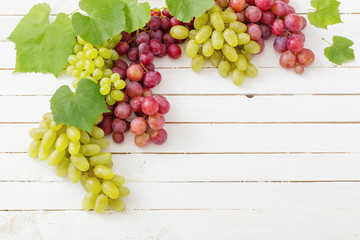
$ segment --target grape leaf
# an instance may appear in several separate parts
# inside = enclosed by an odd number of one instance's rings
[[[59,88],[52,97],[50,101],[52,113],[56,124],[64,123],[69,126],[74,126],[78,128],[86,131],[91,132],[93,126],[95,122],[99,115],[105,112],[109,112],[104,96],[100,95],[99,86],[90,80],[88,79],[81,79],[74,94],[68,86],[64,85]]]
[[[47,72],[51,73],[57,77],[67,64],[67,59],[72,53],[75,42],[75,34],[71,25],[71,21],[67,14],[61,13],[59,14],[54,22],[50,24],[49,17],[51,9],[48,4],[36,4],[25,17],[24,16],[9,37],[9,40],[13,41],[16,45],[16,63],[15,72],[39,72],[43,73]]]
[[[77,12],[72,17],[72,23],[75,31],[80,37],[96,46],[102,46],[106,40],[121,32],[125,29],[125,15],[123,9],[125,4],[120,0],[81,0],[79,4],[80,9],[88,13],[88,17]]]
[[[307,15],[310,22],[313,25],[320,28],[327,29],[328,25],[334,25],[332,24],[342,23],[340,16],[338,6],[339,8],[340,2],[336,0],[311,0],[311,6],[316,9],[315,10],[314,12],[309,12]]]
[[[341,65],[346,62],[355,59],[354,50],[349,47],[353,45],[353,42],[350,40],[346,38],[339,36],[334,36],[333,39],[333,45],[329,47],[325,48],[324,53],[327,58],[332,62],[338,65]]]
[[[174,16],[179,20],[185,22],[190,22],[194,17],[198,17],[202,15],[205,11],[209,10],[214,4],[214,0],[166,0],[166,3],[170,12],[172,16]]]
[[[141,28],[145,26],[146,24],[150,19],[150,7],[149,3],[145,2],[146,3],[140,3],[139,4],[137,0],[123,0],[124,4],[124,9],[126,20],[126,31],[130,33]]]

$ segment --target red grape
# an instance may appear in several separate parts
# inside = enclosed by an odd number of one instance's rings
[[[255,4],[259,9],[264,10],[262,11],[268,10],[270,9],[274,1],[275,0],[255,0]]]
[[[288,51],[287,46],[288,38],[286,37],[281,36],[277,37],[274,41],[273,46],[275,50],[281,53],[286,51],[287,49]]]
[[[126,72],[126,74],[130,81],[139,81],[143,78],[144,72],[143,68],[138,64],[131,64],[133,65],[129,66]]]
[[[151,39],[149,43],[150,49],[150,51],[155,55],[156,55],[160,54],[162,45],[160,41],[156,39],[152,39],[152,41]]]
[[[271,10],[266,10],[268,11],[263,11],[261,19],[260,18],[261,23],[268,25],[272,25],[275,19],[275,15],[274,14]]]
[[[149,52],[150,48],[148,43],[141,43],[138,47],[139,52],[140,54]]]
[[[145,97],[139,96],[134,98],[130,101],[130,105],[134,112],[139,112],[143,111],[141,109],[142,100],[143,102],[144,98]]]
[[[124,132],[126,129],[127,125],[125,121],[121,119],[117,118],[115,118],[112,122],[112,130],[115,132]]]
[[[151,30],[149,35],[150,37],[150,39],[155,39],[161,41],[163,40],[163,33],[162,31],[158,29],[159,30]]]
[[[243,10],[239,12],[236,12],[237,17],[237,21],[242,22],[244,22],[246,18],[245,15],[245,10]]]
[[[302,74],[304,71],[304,67],[298,64],[297,63],[294,67],[294,71],[298,74]]]
[[[167,132],[163,129],[161,129],[157,131],[156,130],[152,130],[150,133],[151,141],[156,144],[159,145],[164,144],[167,140]]]
[[[112,133],[112,123],[113,119],[112,116],[106,115],[103,117],[103,121],[97,126],[99,127],[103,130],[105,135],[108,135]]]
[[[114,142],[119,144],[123,142],[124,140],[124,134],[120,132],[113,132],[112,138]]]
[[[245,0],[230,0],[230,4],[231,8],[235,11],[242,11],[245,7]]]
[[[126,86],[125,91],[126,93],[130,98],[134,98],[142,95],[143,88],[139,82],[134,82],[130,81]]]
[[[129,44],[125,41],[122,41],[116,45],[115,50],[120,54],[118,55],[123,55],[127,53],[128,52],[130,47],[129,48]]]
[[[156,114],[158,112],[159,106],[157,102],[154,97],[146,97],[143,101],[141,106],[144,113],[149,116]]]
[[[297,36],[293,36],[291,37],[290,37],[287,43],[287,46],[289,50],[295,53],[301,51],[303,49],[304,45],[303,41]]]
[[[142,43],[148,43],[150,40],[149,34],[145,32],[142,32],[138,34],[136,38],[136,42],[138,45]]]
[[[180,21],[174,17],[173,16],[170,20],[170,24],[172,28],[173,27],[177,25],[182,25],[181,21]]]
[[[119,59],[113,62],[113,64],[114,67],[117,67],[126,71],[128,67],[128,64],[124,61],[125,60]]]
[[[178,45],[174,44],[170,44],[167,49],[167,54],[168,54],[170,58],[176,59],[180,57],[181,55],[181,49]]]
[[[296,60],[296,56],[291,51],[287,50],[288,51],[283,52],[280,57],[280,65],[284,68],[289,69],[294,67]]]
[[[273,23],[271,27],[272,34],[274,34],[276,36],[280,36],[284,33],[285,29],[285,25],[283,21],[280,19],[276,19]]]
[[[262,24],[260,26],[262,32],[261,37],[262,39],[266,40],[270,38],[272,34],[271,29],[268,25]]]
[[[150,142],[151,139],[149,134],[147,133],[142,133],[144,134],[135,136],[134,141],[137,146],[141,148],[147,146]]]
[[[139,58],[142,64],[147,65],[149,65],[153,63],[154,55],[151,51],[149,51],[145,53],[141,53]]]
[[[115,116],[120,119],[124,119],[128,118],[131,114],[132,111],[130,105],[126,103],[121,103],[117,105],[114,111]]]
[[[147,128],[147,124],[144,118],[138,117],[134,119],[133,119],[130,125],[130,131],[136,135],[141,135],[145,132]]]
[[[247,32],[251,38],[251,40],[256,41],[257,41],[261,38],[262,32],[262,31],[259,25],[252,23],[251,22],[248,26]]]
[[[310,49],[304,48],[299,52],[297,54],[297,61],[303,66],[307,66],[311,65],[314,61],[315,60],[315,56],[313,52]]]
[[[157,85],[159,81],[158,80],[158,76],[155,72],[151,71],[147,72],[146,72],[143,79],[143,86],[146,88],[153,88]]]
[[[249,20],[251,22],[255,23],[259,21],[260,21],[260,20],[262,16],[262,12],[258,7],[254,6],[249,6],[251,7],[246,8],[245,13],[247,20]]]
[[[156,114],[149,117],[148,122],[150,127],[155,130],[159,130],[162,129],[165,124],[165,119],[163,115],[159,113],[156,113]]]
[[[165,114],[169,112],[170,108],[170,105],[166,98],[162,96],[156,96],[154,97],[157,102],[159,106],[158,112],[161,114]]]
[[[272,12],[276,15],[280,17],[282,17],[288,15],[288,11],[289,11],[287,4],[282,1],[274,1],[274,2],[271,8]]]
[[[288,30],[292,32],[299,32],[302,28],[303,24],[303,20],[302,17],[296,14],[289,14],[285,19],[285,25]]]
[[[143,91],[143,97],[152,97],[153,95],[152,90],[149,88],[144,88]]]
[[[162,24],[161,18],[158,16],[152,16],[149,22],[148,23],[149,28],[152,30],[156,30],[160,28]]]
[[[228,0],[215,0],[215,2],[219,7],[224,8],[228,7]]]
[[[130,48],[127,54],[128,59],[133,62],[136,62],[138,60],[138,56],[139,52],[137,47],[134,47]]]

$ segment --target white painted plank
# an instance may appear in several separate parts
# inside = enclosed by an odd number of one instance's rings
[[[123,200],[127,205],[129,209],[274,209],[280,210],[293,209],[358,209],[360,198],[359,183],[247,183],[129,183],[125,185],[130,189],[131,194]],[[48,183],[30,182],[19,183],[5,182],[0,182],[0,190],[2,194],[2,198],[0,198],[0,210],[33,209],[81,209],[81,200],[85,192],[82,188],[81,184],[74,184],[67,181],[65,182],[52,182]]]
[[[360,124],[167,124],[165,127],[168,133],[168,140],[165,145],[159,146],[151,144],[145,148],[137,148],[133,141],[133,134],[128,132],[125,137],[125,142],[119,145],[112,142],[111,143],[108,151],[122,153],[136,152],[193,153],[243,152],[253,152],[251,153],[263,152],[359,152],[360,132]],[[28,134],[28,129],[38,125],[30,124],[0,124],[0,133],[11,133],[13,137],[9,138],[4,137],[0,139],[0,152],[26,152],[30,141]]]
[[[216,181],[360,181],[360,172],[357,170],[360,168],[359,153],[351,154],[237,154],[119,154],[113,155],[113,159],[114,165],[113,169],[115,173],[124,176],[128,182],[165,182]],[[60,182],[65,180],[56,176],[54,168],[37,159],[32,159],[25,154],[0,154],[0,181],[53,181]]]
[[[70,13],[78,8],[78,1],[68,0],[29,0],[25,1],[17,0],[9,1],[5,2],[0,10],[0,14],[26,14],[34,4],[46,2],[50,4],[52,8],[52,13],[56,13],[63,12]],[[346,1],[341,1],[340,12],[345,13],[360,13],[360,5],[359,1],[355,0],[344,0]],[[310,3],[309,1],[293,0],[290,3],[296,8],[297,12],[304,13],[311,9]],[[148,0],[152,7],[161,7],[165,5],[165,0]],[[144,0],[140,0],[139,2],[144,2]]]
[[[360,121],[360,111],[354,111],[353,105],[360,106],[360,96],[349,96],[258,96],[251,98],[244,96],[168,96],[167,98],[171,105],[171,109],[169,113],[165,115],[167,122],[353,122]],[[5,114],[1,114],[0,122],[39,122],[43,114],[50,111],[50,96],[0,96],[0,105],[4,106],[2,110]],[[29,106],[37,106],[35,107],[24,107],[24,103]]]
[[[262,68],[256,78],[247,78],[242,86],[238,87],[233,84],[230,79],[224,79],[218,76],[217,70],[213,69],[208,69],[199,74],[195,73],[190,69],[161,69],[159,70],[163,76],[163,82],[152,90],[157,94],[360,94],[360,82],[356,76],[360,76],[360,68],[342,68],[318,69],[309,69],[301,76],[284,69],[274,69]],[[73,78],[64,74],[57,80],[50,74],[12,74],[12,70],[0,70],[0,95],[52,95],[59,86],[66,84],[70,84]],[[277,77],[272,77],[275,73]]]
[[[237,210],[177,211],[166,210],[162,211],[128,211],[124,213],[116,213],[110,212],[99,215],[92,212],[60,211],[0,212],[0,229],[4,240],[17,239],[27,239],[30,235],[34,240],[47,239],[57,240],[61,239],[74,240],[81,239],[85,240],[100,239],[130,239],[135,240],[154,239],[163,240],[167,239],[176,240],[197,240],[202,239],[213,240],[224,239],[229,240],[246,239],[250,240],[267,239],[271,240],[280,239],[290,239],[294,240],[315,239],[340,240],[338,239],[357,240],[360,233],[357,223],[360,219],[360,211],[343,209],[321,210],[317,209],[313,210],[295,209],[280,211],[264,209],[260,210]]]

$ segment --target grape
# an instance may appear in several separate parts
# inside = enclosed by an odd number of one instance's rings
[[[119,74],[121,79],[126,79],[126,70],[122,69],[118,67],[114,67],[110,70],[112,70],[112,72],[117,73]]]
[[[150,116],[148,120],[149,126],[154,130],[158,130],[162,129],[165,124],[165,119],[163,115],[158,113],[157,114]],[[139,135],[138,133],[137,135]]]
[[[235,64],[238,70],[239,69],[241,71],[245,71],[247,69],[248,65],[248,63],[246,59],[243,55],[241,55],[240,53],[239,58],[237,62],[235,62]]]
[[[66,153],[65,151],[57,151],[55,148],[55,150],[51,152],[47,159],[47,162],[49,166],[55,166],[61,162],[64,158]]]
[[[74,155],[78,153],[79,153],[81,145],[80,146],[80,142],[70,142],[69,147],[68,145],[68,150],[70,154]]]
[[[245,10],[243,10],[239,12],[236,12],[237,17],[237,21],[242,22],[244,22],[246,18],[245,14]]]
[[[194,27],[197,31],[198,30],[207,23],[209,19],[209,15],[206,13],[203,14],[199,17],[195,18],[194,23]]]
[[[255,5],[260,9],[264,11],[267,10],[269,10],[273,4],[274,0],[255,0]]]
[[[141,43],[138,47],[139,52],[140,54],[149,52],[150,48],[149,44],[147,43]]]
[[[109,135],[112,131],[111,125],[113,120],[111,116],[104,116],[103,120],[98,126],[103,130],[105,135]]]
[[[41,144],[38,151],[38,156],[41,161],[43,161],[47,159],[51,152],[50,151],[52,150],[48,149],[44,149]]]
[[[204,60],[203,56],[199,55],[196,56],[196,57],[192,59],[191,66],[191,67],[194,72],[200,72],[202,69],[204,64]]]
[[[142,43],[149,43],[150,39],[150,38],[149,34],[145,32],[142,32],[138,34],[136,38],[136,42],[138,45]]]
[[[195,41],[200,44],[203,43],[209,39],[212,33],[212,30],[210,26],[207,25],[203,25],[205,26],[202,26],[198,32],[195,37]]]
[[[243,72],[236,68],[232,71],[231,76],[232,82],[236,85],[241,85],[243,83],[244,79],[245,76]]]
[[[260,39],[262,34],[262,31],[259,25],[252,23],[251,22],[248,26],[247,32],[251,39],[252,40],[256,41]]]
[[[212,13],[210,17],[211,23],[217,31],[222,32],[224,30],[225,26],[222,16],[219,12],[214,12],[216,13]],[[202,25],[204,25],[207,23],[205,22],[206,23]],[[208,16],[207,14],[206,16]]]
[[[78,182],[80,180],[81,176],[81,172],[74,164],[70,162],[69,164],[68,171],[69,180],[74,183]]]
[[[158,80],[158,85],[162,80],[162,74],[161,76],[160,72],[152,70],[153,71],[154,71],[156,75]]]
[[[153,63],[154,55],[151,51],[146,52],[148,53],[141,53],[139,57],[140,60],[142,64],[147,65],[151,65],[149,64]]]
[[[141,109],[142,100],[143,102],[144,98],[140,96],[136,97],[131,100],[130,105],[134,112],[139,112],[143,111]],[[118,132],[124,132],[125,130],[125,129],[122,131],[115,131]],[[125,126],[126,128],[126,123]],[[114,130],[114,127],[113,128]]]
[[[119,186],[118,189],[120,194],[119,197],[125,197],[129,195],[130,193],[129,189],[123,186]]]
[[[157,131],[156,130],[152,130],[150,133],[150,137],[152,142],[158,145],[164,144],[166,142],[167,138],[167,132],[163,129],[161,129]]]
[[[297,36],[293,36],[291,37],[290,37],[287,43],[287,46],[289,50],[295,53],[301,51],[303,49],[304,45],[303,41]]]
[[[143,97],[148,97],[153,96],[152,90],[148,88],[144,88],[143,91]],[[141,112],[141,109],[140,110]]]
[[[180,21],[174,17],[173,16],[170,20],[170,24],[172,28],[173,27],[177,25],[181,25],[182,24],[181,21]]]
[[[91,138],[90,141],[90,143],[94,143],[98,145],[103,149],[108,147],[109,146],[109,142],[105,139],[103,139]]]
[[[214,67],[218,67],[220,62],[223,60],[223,54],[219,51],[214,51],[214,53],[211,57],[211,59],[210,59],[212,64]]]
[[[82,145],[80,149],[80,153],[84,155],[85,156],[92,156],[98,154],[99,152],[100,154],[101,148],[99,145],[95,144],[85,144],[83,145]]]
[[[129,104],[125,103],[121,103],[117,105],[114,111],[115,116],[120,119],[124,119],[128,118],[131,114],[131,108]]]
[[[230,0],[230,4],[231,8],[235,11],[242,11],[245,7],[245,0]]]
[[[142,117],[137,117],[131,122],[130,127],[130,131],[136,135],[141,135],[146,131],[147,127],[147,125],[145,119],[141,118]]]
[[[173,38],[178,39],[185,39],[187,38],[189,34],[189,30],[186,27],[179,25],[172,27],[170,31],[170,34]]]
[[[155,39],[161,41],[163,40],[163,32],[160,30],[152,30],[152,32],[151,30],[149,34],[150,38],[151,39]]]
[[[171,33],[165,33],[164,36],[163,40],[164,38],[164,43],[169,44],[175,43],[175,39],[169,34]]]
[[[164,32],[168,32],[171,28],[171,25],[169,17],[165,17],[162,22],[162,23],[161,27]]]
[[[57,176],[62,177],[63,177],[67,174],[69,165],[70,163],[70,159],[66,157],[64,157],[62,161],[56,166],[56,172]]]
[[[261,24],[260,27],[262,32],[261,37],[262,39],[266,40],[270,38],[272,34],[271,29],[268,25]]]
[[[250,77],[256,77],[258,73],[258,72],[257,68],[253,65],[254,64],[248,63],[248,67],[245,72],[246,75]]]
[[[301,74],[304,73],[304,67],[298,64],[295,64],[294,69],[294,70],[297,74]]]
[[[100,194],[96,199],[95,205],[94,210],[95,208],[95,212],[100,213],[104,212],[106,209],[108,205],[108,197],[103,194]]]
[[[84,144],[90,143],[90,137],[88,133],[82,130],[80,132],[81,134],[80,141],[83,145]]]
[[[165,56],[167,52],[167,49],[166,44],[162,44],[161,46],[161,50],[159,54],[156,56],[159,58],[161,58]],[[151,69],[154,70],[154,69],[155,68]]]
[[[89,160],[91,166],[104,165],[108,164],[112,159],[112,154],[108,152],[102,152],[104,153],[99,153],[90,157]]]
[[[288,14],[291,14],[296,12],[295,8],[292,6],[288,5]]]
[[[259,21],[260,21],[260,20],[262,16],[262,12],[258,7],[254,6],[249,6],[245,11],[246,19],[251,22],[255,23]]]
[[[224,23],[230,23],[237,20],[237,15],[231,10],[224,10],[226,11],[222,12],[222,16]]]
[[[227,59],[232,62],[234,62],[238,60],[238,55],[235,49],[228,44],[224,44],[223,49],[222,47],[222,52]]]
[[[87,192],[82,201],[82,208],[86,211],[88,211],[95,208],[96,200],[98,196],[99,195],[91,192]]]
[[[167,54],[168,54],[170,58],[176,59],[180,57],[181,55],[181,49],[178,45],[174,44],[170,44],[167,49]]]
[[[88,161],[84,155],[80,153],[79,153],[75,155],[71,155],[70,159],[71,163],[75,166],[81,171],[87,171],[89,169],[90,165]],[[99,150],[100,152],[100,149]]]
[[[307,25],[307,21],[305,17],[301,16],[302,20],[303,21],[301,30],[305,29]]]
[[[221,77],[225,78],[229,75],[230,71],[230,63],[228,61],[224,60],[220,62],[218,67],[218,71]]]
[[[271,32],[276,36],[280,36],[284,33],[285,29],[285,25],[283,21],[280,19],[276,19],[273,23],[271,27]]]
[[[119,196],[119,191],[117,187],[110,181],[104,181],[101,186],[101,188],[102,192],[112,199],[117,199]]]
[[[257,41],[255,42],[258,43],[260,47],[260,51],[256,54],[259,54],[263,52],[265,47],[265,44],[264,39],[261,38]]]
[[[287,46],[288,38],[286,37],[281,36],[277,37],[274,41],[273,46],[275,50],[281,53],[285,52],[287,50]]]
[[[29,146],[28,155],[33,158],[34,158],[38,157],[40,144],[41,144],[41,141],[37,139],[36,139],[34,140],[33,140]]]
[[[227,43],[232,47],[236,47],[238,45],[238,41],[237,36],[234,31],[230,29],[226,29],[223,33],[224,38]],[[259,25],[254,25],[257,26]]]
[[[301,32],[296,32],[298,33],[293,33],[290,35],[290,39],[292,36],[296,36],[299,37],[304,43],[306,39],[304,34]]]
[[[296,57],[291,51],[287,50],[288,51],[283,52],[280,57],[280,65],[284,68],[285,68],[289,69],[294,67],[296,61]]]
[[[209,57],[212,56],[213,52],[214,52],[214,48],[210,39],[208,40],[203,44],[202,49],[202,53],[205,57]],[[235,36],[236,40],[237,40],[236,34]]]
[[[46,131],[43,136],[41,146],[44,150],[50,149],[55,142],[56,140],[56,132],[50,129]]]
[[[247,31],[247,27],[246,24],[236,21],[232,22],[231,22],[229,26],[229,28],[235,32],[236,34],[245,32]]]
[[[249,42],[250,40],[250,36],[246,33],[240,33],[236,36],[238,36],[238,43],[239,45],[243,45]]]
[[[106,59],[110,59],[111,57],[111,53],[109,49],[102,47],[104,48],[100,48],[99,51],[99,55],[104,58]]]
[[[141,148],[147,146],[150,142],[151,138],[150,140],[150,135],[148,133],[144,133],[141,135],[136,135],[134,139],[135,144],[139,147]]]
[[[215,0],[215,2],[218,6],[222,8],[226,8],[228,5],[228,0]]]
[[[136,82],[129,82],[126,86],[126,94],[131,98],[138,97],[136,96],[141,96],[141,95],[143,91],[143,89],[140,83]]]
[[[122,40],[127,42],[130,41],[131,37],[131,34],[126,32],[122,32],[121,34],[122,36]]]
[[[47,130],[48,129],[40,128],[32,128],[30,129],[29,130],[29,134],[31,138],[35,139],[39,139],[43,138],[44,135]]]
[[[149,71],[154,71],[155,69],[155,65],[152,63],[148,65],[145,65],[145,68]]]
[[[288,30],[292,32],[298,32],[302,29],[303,24],[303,20],[302,17],[296,14],[291,14],[287,16],[286,15],[285,21],[285,25]]]
[[[151,97],[145,97],[143,101],[141,106],[143,113],[144,113],[149,116],[156,114],[158,112],[159,106],[155,98]]]
[[[118,43],[116,47],[115,46],[115,50],[121,55],[124,55],[125,54],[129,51],[130,47],[128,43],[125,41],[120,41],[122,42]]]
[[[87,179],[85,185],[86,183],[86,188],[87,188],[89,192],[97,194],[101,192],[101,184],[99,180],[95,177],[91,177]]]
[[[155,39],[151,39],[153,40],[150,40],[149,44],[150,50],[154,55],[156,55],[160,54],[162,45],[160,41]],[[149,63],[147,64],[145,65],[147,65],[151,64]]]
[[[138,56],[139,52],[137,47],[134,47],[130,48],[127,54],[127,56],[129,60],[134,62],[138,60]]]
[[[57,151],[62,152],[60,151],[65,151],[69,145],[70,144],[70,140],[66,133],[62,134],[57,138],[55,145]]]
[[[158,111],[161,114],[166,114],[168,113],[170,109],[170,105],[166,98],[162,96],[156,96],[154,97],[157,102],[159,106]]]
[[[143,86],[146,88],[154,88],[158,83],[158,76],[155,72],[151,71],[147,72],[146,72],[143,79]]]
[[[155,30],[159,29],[162,25],[162,22],[160,17],[158,16],[152,16],[149,22],[148,21],[148,26],[149,26],[151,30]]]
[[[315,55],[314,54],[310,49],[304,48],[299,52],[297,54],[297,61],[298,61],[300,65],[304,66],[308,66],[312,64],[313,63],[315,59]]]
[[[108,203],[111,208],[117,211],[124,212],[126,208],[124,202],[119,198],[117,199],[109,199],[109,202]]]
[[[261,23],[268,25],[272,25],[275,19],[275,15],[274,14],[271,10],[266,10],[268,11],[263,11],[262,16],[260,20]]]
[[[106,179],[112,179],[114,175],[112,170],[109,168],[103,165],[97,165],[93,170],[94,174],[99,178]]]
[[[214,31],[213,31],[211,40],[213,45],[214,49],[218,50],[222,49],[222,48],[224,44],[224,37],[222,32],[216,30]],[[195,44],[191,43],[193,44],[192,48],[194,49],[193,52],[193,54],[194,58],[197,54],[198,48],[198,46],[194,40],[190,40],[193,41],[194,41]],[[190,57],[189,54],[188,56]],[[196,51],[196,55],[195,53]]]
[[[113,131],[116,132],[124,132],[126,129],[126,123],[125,121],[121,119],[116,118],[112,121],[112,125],[111,126]]]
[[[288,15],[289,10],[287,4],[281,1],[274,1],[274,2],[271,8],[272,12],[277,16],[282,17]]]
[[[143,68],[138,64],[132,64],[131,67],[130,65],[126,71],[126,74],[130,81],[139,81],[143,78],[144,72]]]

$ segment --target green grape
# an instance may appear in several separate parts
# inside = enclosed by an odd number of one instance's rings
[[[230,71],[230,63],[228,61],[224,60],[220,62],[218,67],[218,71],[221,77],[225,78],[229,75]]]
[[[226,29],[223,33],[224,38],[227,43],[232,47],[236,47],[238,44],[238,40],[237,36],[234,31],[230,29]]]
[[[102,149],[107,148],[110,144],[108,140],[104,138],[99,139],[95,138],[91,138],[90,141],[90,143],[98,144]]]
[[[103,152],[105,153],[99,153],[95,155],[90,157],[89,159],[91,166],[104,165],[110,162],[111,162],[112,158],[112,154],[108,152]]]
[[[92,131],[91,136],[95,138],[98,138],[99,139],[104,137],[104,131],[100,128],[96,126],[95,125],[92,129]]]
[[[115,83],[117,80],[120,80],[120,75],[117,73],[113,73],[110,78],[111,82]]]
[[[119,197],[122,197],[120,198],[128,196],[130,193],[129,189],[123,186],[119,186],[121,187],[118,187],[119,193]]]
[[[29,130],[29,134],[31,138],[35,139],[39,139],[43,138],[44,135],[47,130],[48,129],[42,128],[30,128]]]
[[[249,63],[252,59],[253,54],[252,56],[252,54],[247,52],[245,49],[241,49],[240,52],[240,54],[244,56]]]
[[[189,39],[191,40],[195,40],[195,37],[198,31],[199,30],[192,29],[194,30],[189,31]]]
[[[64,124],[58,124],[57,126],[55,121],[51,121],[50,124],[49,128],[50,128],[55,131],[59,131],[62,127]]]
[[[92,49],[87,50],[85,53],[86,58],[91,60],[98,56],[98,50],[96,48],[92,48]]]
[[[46,112],[43,116],[43,120],[48,123],[50,123],[53,119],[53,117],[51,113],[49,111],[47,114]]]
[[[95,177],[92,177],[88,178],[86,182],[86,186],[88,190],[89,191],[93,193],[97,194],[101,192],[101,184],[99,180]]]
[[[55,145],[56,149],[56,150],[61,151],[65,151],[65,149],[69,146],[70,142],[70,140],[66,133],[62,134],[57,138]]]
[[[223,49],[222,47],[222,52],[223,54],[229,61],[234,62],[238,60],[238,54],[234,48],[228,44],[224,44]]]
[[[73,76],[77,78],[79,78],[81,73],[82,72],[77,69],[74,69],[72,73],[72,77]]]
[[[106,94],[106,99],[105,99],[107,104],[111,106],[116,104],[116,100],[112,98],[110,94],[108,94],[107,96]]]
[[[115,60],[119,59],[119,55],[116,50],[112,49],[109,49],[110,53],[111,53],[111,57],[109,58],[113,61],[117,61]],[[112,47],[110,48],[113,48],[115,47],[115,45]]]
[[[204,57],[200,55],[197,55],[196,57],[192,59],[191,66],[192,70],[195,72],[200,72],[202,70],[204,63]]]
[[[76,63],[76,67],[75,65],[76,69],[77,69],[81,71],[83,71],[85,68],[85,64],[86,60],[85,59],[81,59]]]
[[[84,197],[82,201],[82,206],[83,210],[87,211],[91,210],[95,208],[96,201],[98,197],[98,194],[90,192],[87,192]]]
[[[244,49],[249,53],[254,54],[258,54],[261,50],[261,48],[259,44],[258,43],[254,41],[252,41],[248,42],[248,43],[244,45]]]
[[[222,8],[216,5],[215,5],[209,10],[211,14],[212,13],[216,13],[214,12],[222,13]]]
[[[100,93],[105,96],[105,95],[109,94],[111,90],[110,85],[105,85],[104,83],[104,85],[100,87]]]
[[[108,77],[110,77],[112,73],[111,67],[112,69],[113,65],[113,61],[110,59],[105,59],[104,62],[104,66],[108,69],[109,69],[111,73],[110,73]]]
[[[119,198],[117,199],[109,199],[109,203],[108,203],[110,208],[114,209],[114,210],[122,212],[125,211],[126,207],[123,201]]]
[[[89,51],[87,50],[93,49],[93,45],[91,43],[87,43],[85,44],[84,44],[83,48],[84,52]]]
[[[86,78],[91,75],[87,72],[86,71],[82,71],[80,75],[80,79]]]
[[[113,171],[109,168],[103,165],[97,165],[93,170],[95,175],[99,178],[106,179],[112,179],[114,175]]]
[[[92,76],[95,78],[93,79],[100,80],[103,76],[103,72],[100,68],[96,68],[92,74]]]
[[[83,51],[83,46],[80,44],[75,44],[73,52],[76,54],[81,51]]]
[[[236,85],[241,85],[243,83],[245,75],[243,74],[245,73],[236,68],[232,71],[231,76],[232,82]]]
[[[66,153],[65,151],[58,151],[55,149],[49,156],[47,160],[48,165],[51,166],[55,166],[61,162],[64,158]]]
[[[88,172],[83,172],[83,173],[80,178],[80,182],[83,187],[85,191],[89,192],[89,190],[86,185],[86,183],[90,176],[89,177],[89,172],[87,171]]]
[[[223,33],[216,30],[214,31],[213,31],[211,40],[212,42],[212,46],[213,44],[214,49],[218,50],[222,49],[222,48],[224,44],[224,40]]]
[[[77,42],[78,42],[82,45],[86,44],[87,42],[84,40],[79,36],[77,36]]]
[[[195,41],[200,44],[203,43],[209,39],[212,33],[212,28],[210,26],[206,25],[202,26],[198,32],[195,37]]]
[[[94,63],[96,67],[101,68],[103,67],[105,63],[104,64],[104,59],[100,56],[98,56],[94,58]]]
[[[90,166],[88,161],[86,157],[83,154],[79,153],[75,155],[71,155],[70,160],[78,169],[82,171],[86,171],[88,170]]]
[[[111,85],[111,79],[107,77],[106,77],[100,80],[100,86],[107,85]]]
[[[86,60],[85,63],[85,71],[90,74],[94,72],[95,68],[95,66],[94,61],[90,60]]]
[[[199,47],[198,48],[198,44],[194,41],[196,40],[190,40],[186,45],[186,46],[185,50],[188,57],[191,58],[195,58],[197,56]]]
[[[235,63],[238,70],[239,69],[241,71],[245,71],[247,69],[248,65],[248,63],[246,59],[243,55],[239,54],[241,55],[238,55],[238,59]]]
[[[206,13],[203,14],[199,17],[195,18],[194,23],[194,27],[197,31],[198,30],[202,27],[207,23],[209,19],[209,15]]]
[[[52,147],[56,140],[57,134],[56,136],[56,132],[50,129],[46,131],[43,136],[41,145],[42,147],[42,148],[46,149],[50,149]]]
[[[230,11],[224,11],[222,14],[222,16],[224,23],[230,23],[237,20],[237,16],[234,12]]]
[[[119,90],[124,89],[126,85],[124,80],[118,80],[114,82],[114,87]]]
[[[189,31],[185,26],[179,25],[175,25],[177,26],[173,26],[170,31],[170,34],[173,38],[178,39],[186,39],[189,35]]]
[[[105,69],[103,72],[104,77],[110,78],[113,73],[111,69]]]
[[[112,55],[109,49],[105,48],[100,48],[99,51],[99,55],[104,58],[106,59],[110,59]]]
[[[116,43],[120,42],[122,39],[122,35],[120,34],[118,34],[114,36],[111,38],[111,42],[112,41]]]
[[[244,45],[249,42],[251,38],[250,37],[247,33],[239,33],[238,35],[237,33],[238,41],[238,45]]]
[[[69,180],[74,183],[78,182],[80,180],[82,172],[72,163],[70,161],[68,168],[68,172]]]
[[[74,55],[70,55],[68,58],[68,63],[74,66],[76,65],[79,59]]]
[[[230,62],[230,70],[231,72],[236,69],[237,69],[237,68],[234,62]]]
[[[73,65],[69,65],[66,69],[66,71],[68,75],[72,75],[73,70],[75,70],[75,67]]]
[[[65,124],[59,124],[63,126],[58,130],[57,129],[57,134],[60,135],[66,133],[67,127]]]
[[[68,150],[71,155],[75,155],[79,153],[81,145],[79,141],[75,142],[70,142],[69,147],[68,145]]]
[[[103,194],[100,194],[96,199],[95,205],[94,210],[95,208],[95,212],[100,213],[104,212],[106,209],[108,205],[108,197]]]
[[[247,31],[247,27],[246,24],[243,23],[238,21],[233,21],[232,23],[231,21],[229,28],[235,32],[237,34],[241,33],[245,33]]]
[[[50,128],[50,124],[44,120],[41,120],[39,126],[41,128],[45,129],[49,129]]]
[[[29,146],[28,153],[29,156],[33,158],[34,158],[38,157],[40,144],[41,144],[41,140],[37,139],[33,140]]]
[[[111,42],[110,42],[108,46],[109,49],[110,47],[110,50],[114,48],[115,48],[116,44],[117,43]],[[116,60],[116,59],[115,58],[115,60]]]
[[[40,143],[40,146],[38,152],[38,157],[41,161],[45,161],[47,159],[51,152],[51,149],[44,149],[42,145]]]
[[[223,21],[222,15],[218,12],[214,12],[213,14],[212,12],[210,19],[211,19],[211,23],[216,30],[220,32],[222,32],[225,28],[224,19]]]
[[[83,59],[87,58],[86,57],[85,52],[83,51],[81,51],[77,53],[76,56],[78,60]]]
[[[80,136],[81,134],[80,138],[80,142],[83,144],[87,144],[90,143],[90,137],[88,133],[86,131],[80,130]]]
[[[256,77],[258,73],[258,72],[257,68],[253,65],[254,64],[248,63],[248,67],[246,71],[245,72],[246,75],[250,77]]]
[[[210,59],[212,64],[214,67],[218,67],[220,62],[223,60],[223,54],[219,51],[214,51],[214,52]]]
[[[116,187],[118,187],[122,186],[125,182],[125,178],[123,176],[115,175],[114,176],[112,180],[111,178],[111,180]]]
[[[206,41],[202,46],[202,52],[205,57],[209,57],[213,55],[214,51],[214,48],[212,44],[212,42],[210,39]]]
[[[81,136],[80,131],[79,129],[73,126],[69,127],[68,127],[66,132],[69,138],[72,142],[77,142],[79,141]]]
[[[118,198],[120,193],[119,192],[118,188],[110,181],[104,181],[101,186],[101,188],[102,192],[110,198],[112,199],[116,199]]]
[[[104,165],[105,166],[111,169],[113,166],[113,161],[110,162]]]
[[[75,79],[72,81],[72,85],[75,90],[80,80],[80,77],[79,79]]]
[[[66,157],[64,157],[62,161],[56,166],[56,172],[57,176],[62,177],[63,177],[67,174],[69,165],[70,163],[70,159]]]
[[[95,144],[86,144],[82,145],[80,149],[80,153],[84,155],[85,156],[93,156],[99,153],[100,153],[101,149],[99,145]]]
[[[103,121],[103,114],[100,114],[99,116],[95,121],[94,125],[97,125]]]
[[[117,101],[119,101],[123,100],[124,96],[124,93],[122,91],[118,90],[112,90],[111,93],[111,97]]]

